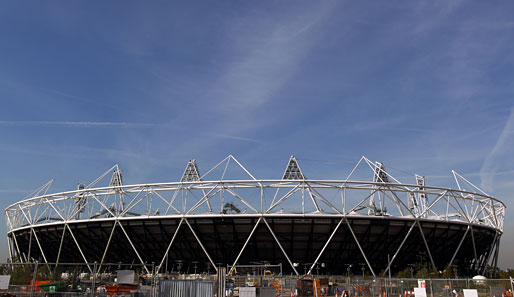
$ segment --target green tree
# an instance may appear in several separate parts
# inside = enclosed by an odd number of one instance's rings
[[[514,270],[512,269],[505,269],[507,270],[500,271],[499,276],[500,274],[500,278],[506,279],[510,277],[514,277]]]
[[[426,253],[427,252],[420,252],[417,256],[417,263],[414,264],[414,268],[416,272],[416,277],[419,278],[434,278],[438,277],[438,272],[433,270],[432,266]]]
[[[442,272],[440,276],[440,277],[445,278],[453,278],[455,277],[453,269],[453,267],[449,265],[448,264]]]
[[[29,285],[32,279],[34,268],[34,264],[18,264],[16,265],[12,265],[12,270],[10,273],[11,277],[10,284],[13,285]]]
[[[402,270],[397,273],[397,278],[410,278],[412,277],[410,268],[408,267]]]

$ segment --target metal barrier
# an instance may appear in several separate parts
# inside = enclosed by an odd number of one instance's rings
[[[158,296],[161,297],[212,297],[214,294],[214,283],[210,281],[196,280],[160,280],[158,286]]]
[[[141,265],[127,264],[105,264],[101,266],[91,263],[94,273],[91,273],[85,264],[71,264],[61,263],[50,266],[39,263],[0,263],[0,275],[10,275],[10,285],[7,290],[0,290],[1,295],[7,297],[116,297],[126,296],[135,297],[211,297],[238,296],[240,288],[251,287],[264,288],[255,291],[289,297],[295,293],[298,277],[294,275],[238,275],[226,276],[218,295],[217,290],[220,286],[215,274],[186,274],[170,273],[157,275],[144,273]],[[320,294],[327,297],[342,296],[343,291],[349,297],[414,297],[414,288],[425,287],[427,297],[464,297],[464,289],[476,289],[479,297],[512,297],[513,285],[512,279],[489,279],[479,280],[462,278],[454,279],[379,278],[333,275],[318,275]],[[134,272],[132,286],[124,290],[108,291],[108,287],[119,281],[119,270],[130,270]],[[44,281],[56,282],[51,290],[48,286],[44,289]]]

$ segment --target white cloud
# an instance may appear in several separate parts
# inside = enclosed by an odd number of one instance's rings
[[[511,111],[503,129],[494,146],[485,159],[480,171],[481,177],[481,187],[488,190],[494,189],[497,175],[496,173],[506,166],[505,162],[511,160],[514,146],[514,107]]]
[[[231,110],[238,112],[251,110],[269,101],[294,74],[300,62],[314,43],[317,37],[315,26],[325,18],[330,11],[329,7],[320,5],[313,7],[306,7],[300,11],[294,10],[290,13],[281,14],[272,16],[254,15],[248,16],[237,21],[233,25],[234,29],[230,31],[229,45],[231,44],[235,54],[228,63],[221,76],[215,83],[211,93],[215,98],[221,102],[224,109]]]
[[[133,128],[148,128],[159,127],[163,125],[148,123],[139,123],[117,122],[83,121],[0,121],[0,126],[56,126],[79,127],[110,127]]]

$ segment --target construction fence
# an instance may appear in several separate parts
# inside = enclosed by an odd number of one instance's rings
[[[153,265],[144,265],[113,263],[98,265],[97,263],[79,264],[4,263],[0,264],[0,290],[3,297],[180,297],[223,297],[227,296],[256,297],[308,296],[369,297],[420,297],[415,294],[416,288],[423,288],[427,297],[466,297],[463,290],[476,289],[476,297],[512,297],[513,285],[512,279],[419,279],[377,278],[350,276],[319,275],[304,277],[292,275],[269,274],[255,275],[233,275],[205,273],[199,274],[183,274],[176,272],[155,274]],[[217,270],[226,272],[225,268]]]

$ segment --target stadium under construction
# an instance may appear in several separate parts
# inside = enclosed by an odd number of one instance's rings
[[[97,262],[100,267],[105,263],[136,263],[142,265],[147,273],[193,269],[213,272],[221,266],[231,267],[248,264],[281,264],[284,273],[302,274],[322,271],[327,274],[368,273],[373,276],[402,270],[422,259],[437,272],[453,264],[466,274],[483,274],[489,266],[497,266],[500,238],[503,232],[505,205],[499,200],[488,195],[456,172],[452,172],[456,185],[455,189],[426,185],[424,176],[414,175],[410,183],[402,183],[388,172],[383,164],[362,157],[343,180],[323,180],[306,178],[294,156],[290,158],[282,175],[277,179],[258,179],[233,156],[229,156],[201,175],[195,160],[189,161],[180,181],[174,182],[139,184],[124,184],[120,168],[116,165],[89,184],[80,184],[76,190],[51,194],[47,193],[51,182],[38,189],[32,196],[9,206],[5,210],[10,257],[13,261],[53,263],[85,263],[92,272],[90,263]],[[231,178],[231,172],[238,172],[238,178]]]

